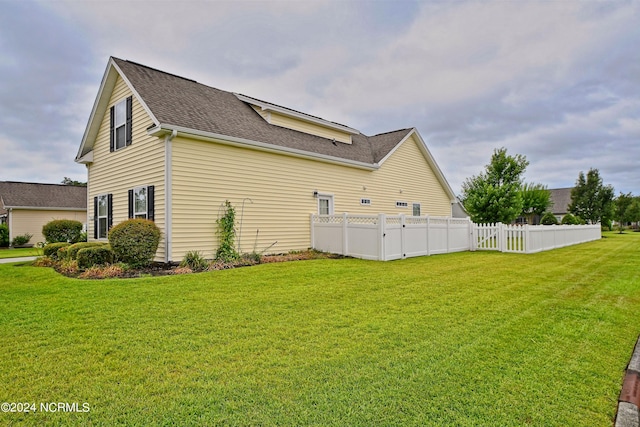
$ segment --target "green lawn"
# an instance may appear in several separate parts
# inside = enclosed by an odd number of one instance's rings
[[[38,256],[42,256],[42,249],[33,247],[35,248],[0,248],[0,259],[13,258],[23,257]]]
[[[460,253],[387,262],[346,259],[291,262],[184,276],[94,281],[67,279],[48,269],[18,264],[0,265],[0,402],[35,402],[37,413],[0,413],[0,425],[143,425],[490,426],[611,426],[624,372],[640,330],[640,233],[612,234],[599,241],[532,255],[504,254],[493,252]],[[89,413],[42,413],[40,402],[89,403]]]

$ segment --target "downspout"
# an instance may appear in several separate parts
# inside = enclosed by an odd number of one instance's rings
[[[164,183],[165,187],[165,263],[169,263],[171,261],[172,241],[172,146],[171,142],[177,135],[177,131],[175,128],[171,134],[167,134],[165,137],[165,181]]]
[[[13,237],[13,233],[12,231],[13,227],[12,214],[12,208],[7,208],[8,214],[7,218],[9,231],[9,243],[11,243]]]

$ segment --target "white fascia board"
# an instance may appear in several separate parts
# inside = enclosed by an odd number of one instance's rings
[[[154,123],[158,124],[157,120],[131,83],[114,61],[112,57],[110,58],[102,80],[83,136],[82,141],[75,160],[78,163],[87,163],[82,161],[84,152],[87,147],[92,152],[93,146],[86,147],[90,140],[92,145],[98,133],[101,122],[107,109],[110,98],[117,79],[118,75],[123,79],[128,87],[137,99]]]
[[[89,139],[94,139],[98,132],[100,125],[100,121],[96,117],[99,111],[104,113],[109,99],[104,94],[113,90],[117,76],[113,74],[112,69],[113,60],[110,58],[109,62],[106,68],[90,115],[87,124],[76,158],[76,163],[81,158],[85,147]]]
[[[286,155],[313,160],[353,167],[370,171],[379,169],[379,165],[362,162],[316,153],[256,141],[219,134],[196,130],[169,124],[162,124],[147,130],[149,135],[159,137],[176,130],[178,132],[177,136],[184,136],[192,138],[246,148]]]
[[[415,134],[419,143],[419,147],[428,163],[447,194],[451,198],[451,203],[455,203],[457,200],[456,196],[445,177],[428,148],[425,142],[415,127],[409,133],[378,163],[381,165],[408,139]]]
[[[93,155],[94,151],[92,150],[83,156],[79,158],[76,158],[75,162],[82,164],[89,164],[93,162]]]
[[[240,94],[234,93],[237,98],[242,101],[259,107],[264,111],[270,112],[272,111],[286,116],[291,117],[325,127],[355,135],[360,134],[358,130],[351,128],[347,126],[332,122],[323,119],[298,112],[279,106]]]

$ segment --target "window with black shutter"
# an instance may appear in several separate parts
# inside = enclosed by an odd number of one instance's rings
[[[94,239],[106,239],[109,230],[113,224],[113,209],[112,207],[113,203],[112,194],[102,194],[94,197]]]
[[[129,145],[132,143],[132,97],[125,98],[110,108],[110,151],[116,151]]]
[[[139,218],[148,219],[153,221],[155,216],[154,207],[154,186],[140,186],[142,187],[137,187],[128,191],[128,218]]]

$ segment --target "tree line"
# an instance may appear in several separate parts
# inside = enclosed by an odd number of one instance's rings
[[[494,149],[490,162],[480,174],[468,178],[463,182],[460,200],[473,221],[477,223],[511,223],[519,217],[524,217],[529,224],[533,223],[533,218],[537,215],[542,217],[542,223],[557,223],[554,215],[548,211],[551,204],[550,191],[542,184],[524,182],[523,175],[529,163],[524,155],[517,154],[512,156],[508,154],[506,148]],[[605,185],[597,169],[591,168],[586,175],[581,170],[571,193],[571,198],[566,219],[568,223],[586,223],[595,224],[600,223],[610,228],[614,220],[622,226],[627,223],[640,221],[640,196],[634,196],[630,193],[615,196],[614,188],[610,185]]]

